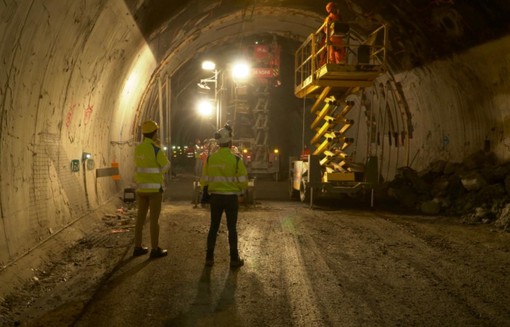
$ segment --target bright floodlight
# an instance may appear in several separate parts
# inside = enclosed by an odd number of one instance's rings
[[[213,110],[214,109],[213,106],[212,102],[210,100],[202,99],[204,100],[200,100],[197,106],[198,111],[199,115],[206,117],[208,117],[212,116]]]
[[[212,61],[207,60],[207,61],[202,62],[202,69],[209,71],[211,71],[215,70],[216,66],[214,62]]]
[[[232,78],[236,81],[242,81],[248,79],[248,78],[250,74],[250,66],[245,62],[237,62],[232,65]]]

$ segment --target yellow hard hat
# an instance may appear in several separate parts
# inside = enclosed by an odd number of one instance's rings
[[[150,120],[146,121],[142,124],[142,133],[144,134],[151,133],[159,129],[159,128],[158,124],[154,121]]]

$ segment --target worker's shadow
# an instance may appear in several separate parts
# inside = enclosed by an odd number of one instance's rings
[[[119,262],[112,271],[112,272],[105,277],[101,283],[98,291],[90,302],[93,302],[108,295],[108,294],[113,293],[118,286],[121,285],[131,278],[144,268],[144,267],[150,263],[151,259],[144,260],[138,263],[134,264],[135,258],[130,257]]]
[[[152,260],[148,258],[135,264],[133,262],[137,259],[133,257],[130,257],[118,263],[114,273],[112,274],[111,279],[109,283],[111,285],[115,285],[120,284],[127,280],[135,275],[151,262]]]
[[[211,288],[211,267],[204,267],[199,281],[197,287],[197,293],[194,302],[190,305],[190,309],[186,312],[182,313],[166,322],[164,326],[183,326],[212,325],[216,322],[224,323],[228,322],[228,326],[241,326],[241,321],[237,313],[237,309],[235,305],[235,294],[237,286],[237,270],[230,270],[225,281],[224,287],[216,303]]]
[[[237,308],[235,304],[235,296],[237,285],[238,270],[230,269],[225,282],[224,287],[221,293],[218,301],[215,308],[215,313],[219,313],[226,312],[229,318],[229,326],[236,326],[240,322],[238,319]]]

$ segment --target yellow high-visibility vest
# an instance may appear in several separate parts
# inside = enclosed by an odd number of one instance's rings
[[[162,190],[164,178],[163,179],[163,174],[167,172],[170,167],[170,162],[165,154],[153,140],[149,138],[144,138],[143,142],[135,147],[135,181],[137,185],[137,192],[158,192]]]
[[[247,170],[242,159],[236,156],[226,147],[222,147],[208,157],[202,176],[201,181],[202,188],[203,187],[207,186],[209,194],[242,194],[248,186],[248,177]]]

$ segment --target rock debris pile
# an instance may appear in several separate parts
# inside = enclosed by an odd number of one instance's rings
[[[469,224],[492,223],[497,227],[506,230],[510,230],[510,162],[498,163],[493,153],[477,152],[468,157],[461,163],[455,163],[439,160],[431,163],[427,169],[418,172],[409,167],[398,168],[398,173],[393,181],[384,183],[381,190],[384,196],[397,201],[404,207],[425,214],[439,214],[461,216],[464,222]]]
[[[123,207],[118,208],[115,214],[107,214],[103,217],[103,221],[105,225],[111,229],[110,233],[115,233],[126,232],[130,229],[134,228],[136,217],[136,207],[133,205],[129,206]]]

